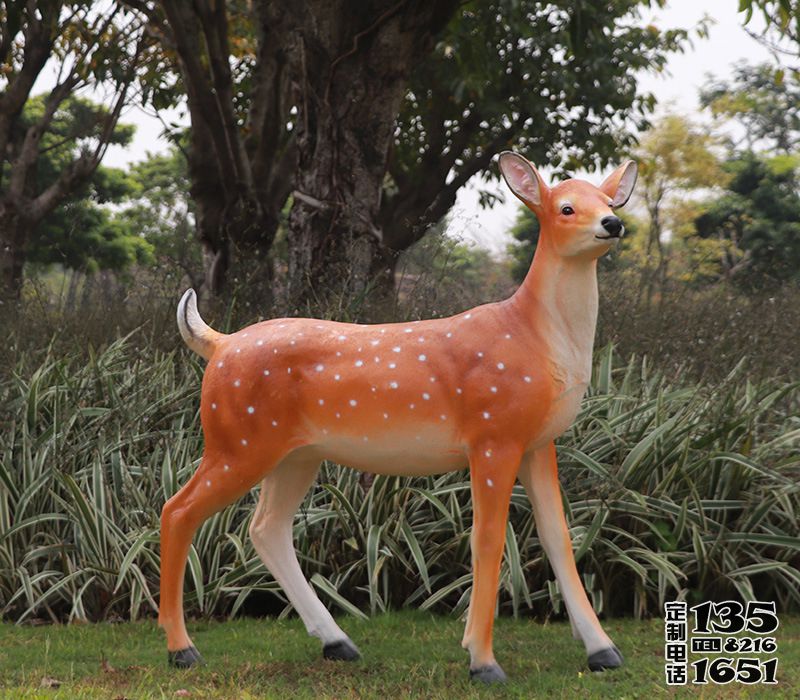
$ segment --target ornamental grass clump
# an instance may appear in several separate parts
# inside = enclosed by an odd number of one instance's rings
[[[715,385],[670,382],[640,357],[621,362],[609,346],[596,356],[592,385],[573,428],[558,441],[562,487],[578,565],[596,610],[608,614],[659,615],[662,601],[682,596],[691,601],[736,597],[775,600],[782,611],[800,609],[800,435],[798,383],[777,380],[749,383],[740,365]],[[156,614],[159,570],[159,518],[162,505],[192,474],[202,450],[198,410],[202,365],[186,352],[142,351],[141,345],[126,336],[100,351],[67,357],[44,351],[33,365],[24,357],[0,379],[0,399],[4,408],[0,445],[0,609],[4,618],[13,621],[132,619]],[[295,519],[295,541],[302,566],[323,599],[333,607],[359,616],[405,605],[458,615],[466,611],[471,583],[469,537],[472,513],[466,472],[419,478],[368,476],[326,462]],[[289,614],[285,597],[254,552],[246,532],[256,499],[255,492],[205,522],[193,542],[186,577],[186,609],[190,615]],[[546,615],[563,611],[558,587],[540,545],[526,496],[518,485],[513,492],[501,578],[500,609],[502,613]]]

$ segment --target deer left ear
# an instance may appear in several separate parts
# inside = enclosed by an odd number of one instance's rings
[[[631,195],[637,180],[638,170],[636,163],[630,159],[624,163],[608,176],[600,186],[600,190],[606,194],[612,199],[611,206],[613,208],[622,207],[627,203]]]

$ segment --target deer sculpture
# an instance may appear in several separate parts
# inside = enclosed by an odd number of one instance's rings
[[[619,667],[624,660],[598,621],[577,572],[562,505],[554,441],[573,422],[589,380],[598,305],[596,262],[625,231],[613,210],[627,203],[638,175],[634,161],[625,162],[598,187],[572,178],[549,188],[530,161],[510,151],[499,157],[499,168],[512,192],[539,218],[541,234],[529,273],[513,296],[447,318],[380,325],[349,324],[302,318],[273,319],[224,335],[213,330],[200,319],[193,290],[186,291],[177,309],[178,327],[187,346],[208,360],[201,391],[201,421],[206,445],[199,467],[186,485],[164,505],[161,523],[161,579],[159,624],[166,630],[169,664],[186,669],[202,661],[184,626],[182,591],[186,560],[193,535],[202,522],[262,482],[260,497],[249,531],[256,551],[285,592],[311,635],[321,638],[325,659],[356,660],[360,653],[315,594],[301,571],[292,542],[293,517],[325,458],[380,475],[428,475],[469,468],[474,516],[471,540],[474,580],[462,646],[470,652],[470,677],[489,683],[506,679],[492,648],[493,620],[511,491],[518,477],[530,499],[539,537],[556,575],[575,637],[584,643],[591,671]]]

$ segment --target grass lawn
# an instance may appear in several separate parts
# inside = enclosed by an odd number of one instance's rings
[[[167,669],[164,637],[154,623],[21,627],[0,624],[0,698],[93,698],[138,700],[142,698],[378,698],[390,700],[397,698],[677,698],[800,697],[800,618],[783,617],[778,632],[778,686],[748,686],[732,683],[726,686],[667,688],[663,677],[663,621],[611,620],[604,626],[627,659],[625,667],[598,675],[588,672],[582,647],[572,639],[568,623],[541,624],[530,620],[499,619],[496,624],[495,653],[510,678],[504,687],[478,687],[468,681],[468,656],[460,647],[462,622],[415,611],[381,615],[367,622],[348,617],[342,625],[361,650],[364,658],[356,663],[322,661],[320,642],[307,636],[300,620],[239,620],[228,622],[193,622],[188,628],[207,663],[203,668],[187,671]]]

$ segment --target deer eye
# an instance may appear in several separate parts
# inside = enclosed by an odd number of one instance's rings
[[[561,214],[565,215],[566,216],[570,216],[574,214],[575,212],[573,208],[569,205],[564,205],[561,209]]]

